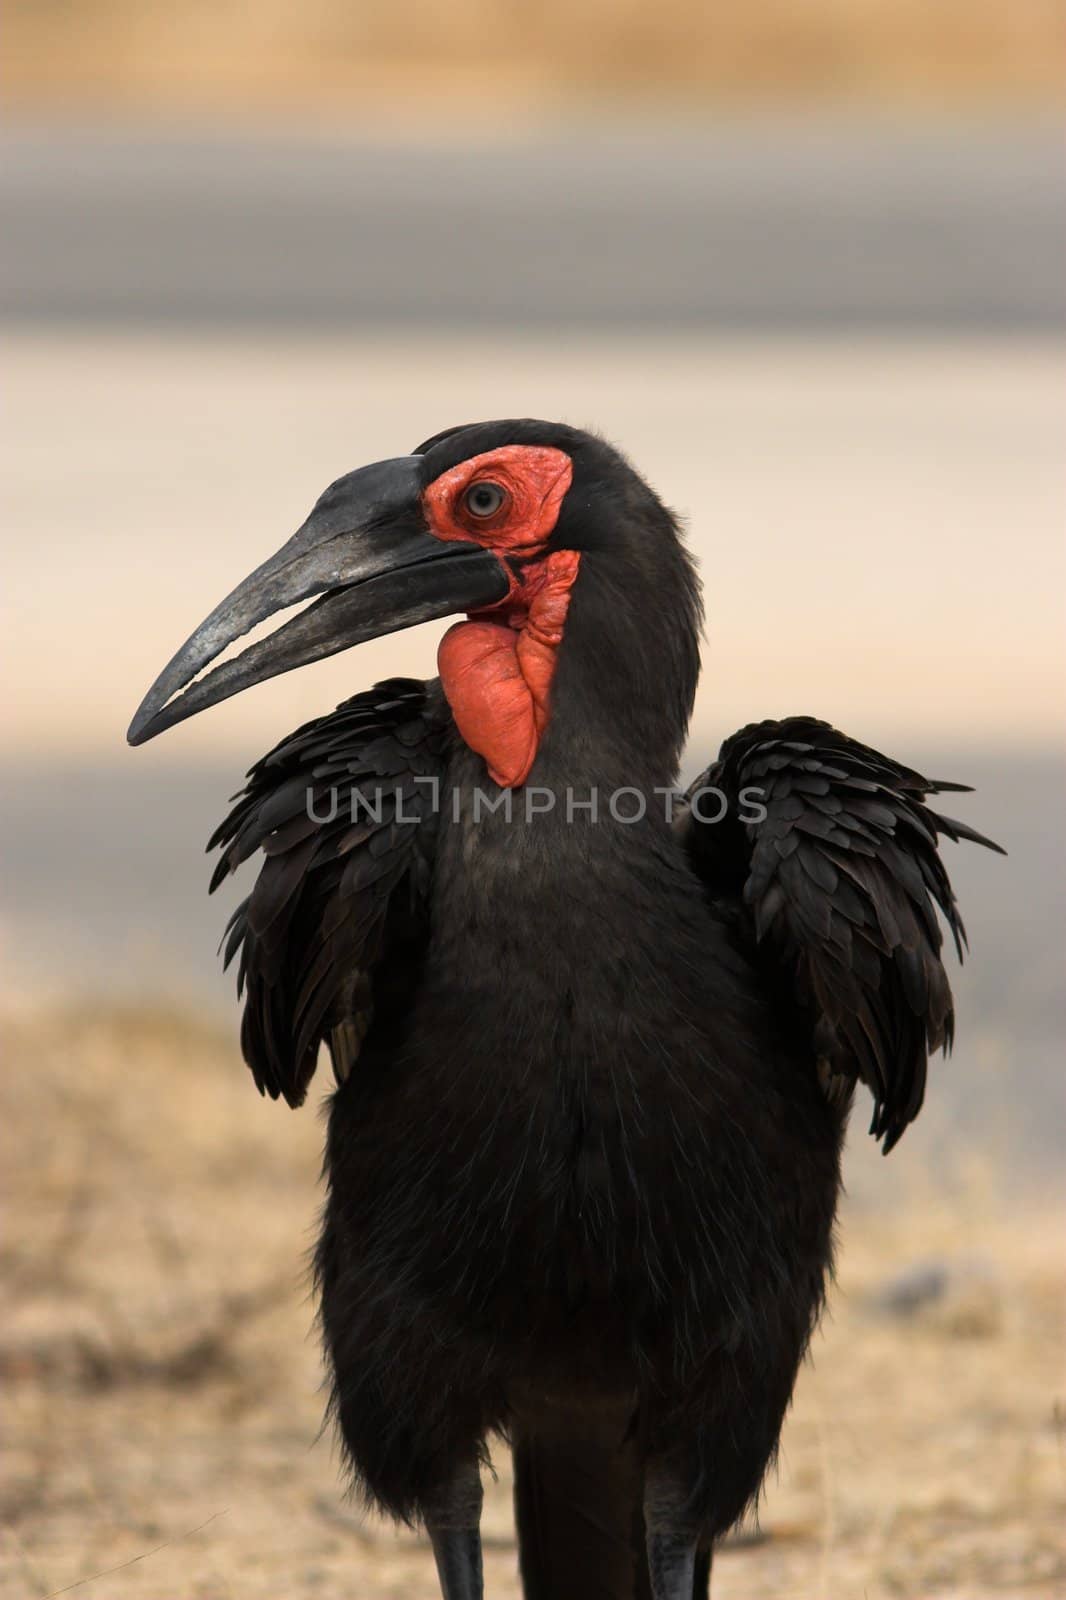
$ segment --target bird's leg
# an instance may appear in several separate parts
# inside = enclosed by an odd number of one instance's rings
[[[483,1581],[480,1521],[483,1495],[479,1466],[476,1460],[464,1462],[423,1508],[424,1521],[431,1541],[440,1581],[443,1600],[483,1600]]]
[[[697,1552],[695,1564],[695,1574],[692,1593],[693,1600],[709,1600],[710,1592],[710,1582],[712,1570],[713,1550],[710,1545],[701,1545]]]
[[[685,1496],[675,1476],[663,1467],[651,1463],[646,1472],[644,1496],[644,1515],[649,1573],[654,1600],[707,1600],[711,1565],[710,1552],[702,1540],[698,1529],[684,1512]]]

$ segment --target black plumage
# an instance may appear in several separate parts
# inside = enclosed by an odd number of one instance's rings
[[[223,852],[211,878],[211,891],[259,849],[265,858],[251,895],[233,913],[224,940],[226,966],[239,954],[238,991],[245,999],[241,1046],[260,1090],[295,1107],[303,1103],[322,1041],[329,1047],[338,1079],[345,1077],[375,1014],[385,1006],[390,973],[396,971],[404,988],[414,981],[422,945],[431,866],[429,837],[435,828],[432,787],[418,780],[440,781],[446,738],[439,706],[431,714],[425,684],[396,679],[345,703],[332,715],[298,730],[253,768],[241,799],[208,843]]]
[[[968,826],[932,811],[925,803],[929,795],[966,789],[963,785],[927,779],[815,719],[797,717],[747,726],[725,742],[717,760],[692,784],[679,827],[694,866],[714,893],[740,893],[769,980],[784,981],[785,993],[806,1016],[820,1067],[849,1084],[861,1078],[875,1099],[871,1130],[888,1153],[923,1105],[929,1053],[951,1047],[955,1027],[951,991],[941,957],[940,909],[961,960],[967,936],[938,848],[939,835],[999,848]],[[691,796],[724,795],[728,807],[710,826],[691,810]],[[746,812],[742,797],[746,789],[753,796]]]
[[[671,799],[698,672],[699,589],[671,514],[626,462],[600,440],[556,425],[516,421],[452,430],[421,447],[425,484],[497,446],[552,447],[570,459],[574,476],[544,550],[581,553],[551,688],[551,712],[525,787],[504,795],[460,733],[441,681],[390,680],[301,729],[260,762],[211,844],[222,851],[212,888],[259,851],[260,874],[226,934],[245,997],[242,1050],[261,1090],[299,1105],[324,1042],[335,1066],[326,1155],[328,1199],[316,1264],[335,1415],[358,1489],[390,1515],[429,1526],[446,1597],[479,1595],[479,1467],[493,1432],[512,1440],[524,1591],[535,1600],[696,1600],[707,1593],[712,1545],[758,1496],[830,1275],[841,1144],[855,1082],[874,1098],[873,1131],[889,1149],[921,1106],[930,1051],[951,1045],[954,1019],[937,911],[962,952],[964,930],[937,847],[939,836],[989,842],[930,809],[926,799],[946,789],[809,717],[752,725],[732,737],[682,802]]]

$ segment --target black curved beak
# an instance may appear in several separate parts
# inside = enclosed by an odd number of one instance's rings
[[[413,455],[376,463],[348,474],[329,487],[294,536],[222,601],[180,648],[147,693],[127,732],[130,745],[139,745],[194,714],[268,678],[400,629],[495,603],[509,593],[510,577],[495,556],[473,544],[440,542],[426,531],[420,505],[422,457]],[[201,671],[226,648],[274,613],[317,595],[321,597],[270,635],[199,678]]]

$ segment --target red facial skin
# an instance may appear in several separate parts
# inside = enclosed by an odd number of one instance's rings
[[[580,555],[573,551],[543,552],[572,479],[572,463],[566,453],[548,446],[508,446],[471,458],[438,477],[424,492],[423,503],[429,529],[436,537],[477,543],[504,556],[521,556],[523,565],[504,600],[451,627],[438,649],[438,666],[446,696],[464,742],[484,757],[491,779],[501,787],[518,787],[527,780],[549,719],[551,686]],[[469,489],[482,482],[498,485],[508,498],[490,518],[476,518],[463,504]]]

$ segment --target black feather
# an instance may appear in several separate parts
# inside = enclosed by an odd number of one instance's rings
[[[715,786],[728,796],[731,814],[739,809],[741,790],[761,787],[766,816],[760,823],[710,825],[690,809],[682,819],[682,833],[694,865],[716,894],[740,879],[764,958],[787,975],[812,1027],[812,1041],[832,1074],[865,1081],[875,1100],[872,1130],[890,1150],[922,1105],[929,1051],[949,1046],[954,1023],[950,987],[941,957],[942,937],[934,907],[940,908],[961,959],[966,936],[936,842],[940,836],[1001,848],[965,824],[941,816],[924,804],[930,793],[966,790],[964,785],[935,782],[811,718],[795,718],[747,726],[724,743],[717,760],[688,791]]]
[[[236,909],[224,935],[226,965],[240,955],[239,981],[246,1000],[241,1035],[244,1056],[261,1091],[297,1107],[304,1100],[321,1042],[337,1039],[343,1077],[351,1070],[373,1015],[374,972],[387,953],[382,939],[391,898],[402,891],[408,911],[426,920],[424,861],[417,849],[419,821],[396,823],[397,794],[401,794],[405,817],[418,818],[421,791],[412,778],[441,775],[445,727],[422,682],[400,679],[384,683],[295,732],[254,767],[230,814],[212,836],[211,847],[224,851],[211,879],[212,891],[258,849],[264,857],[252,894]],[[352,790],[358,795],[353,821]]]

